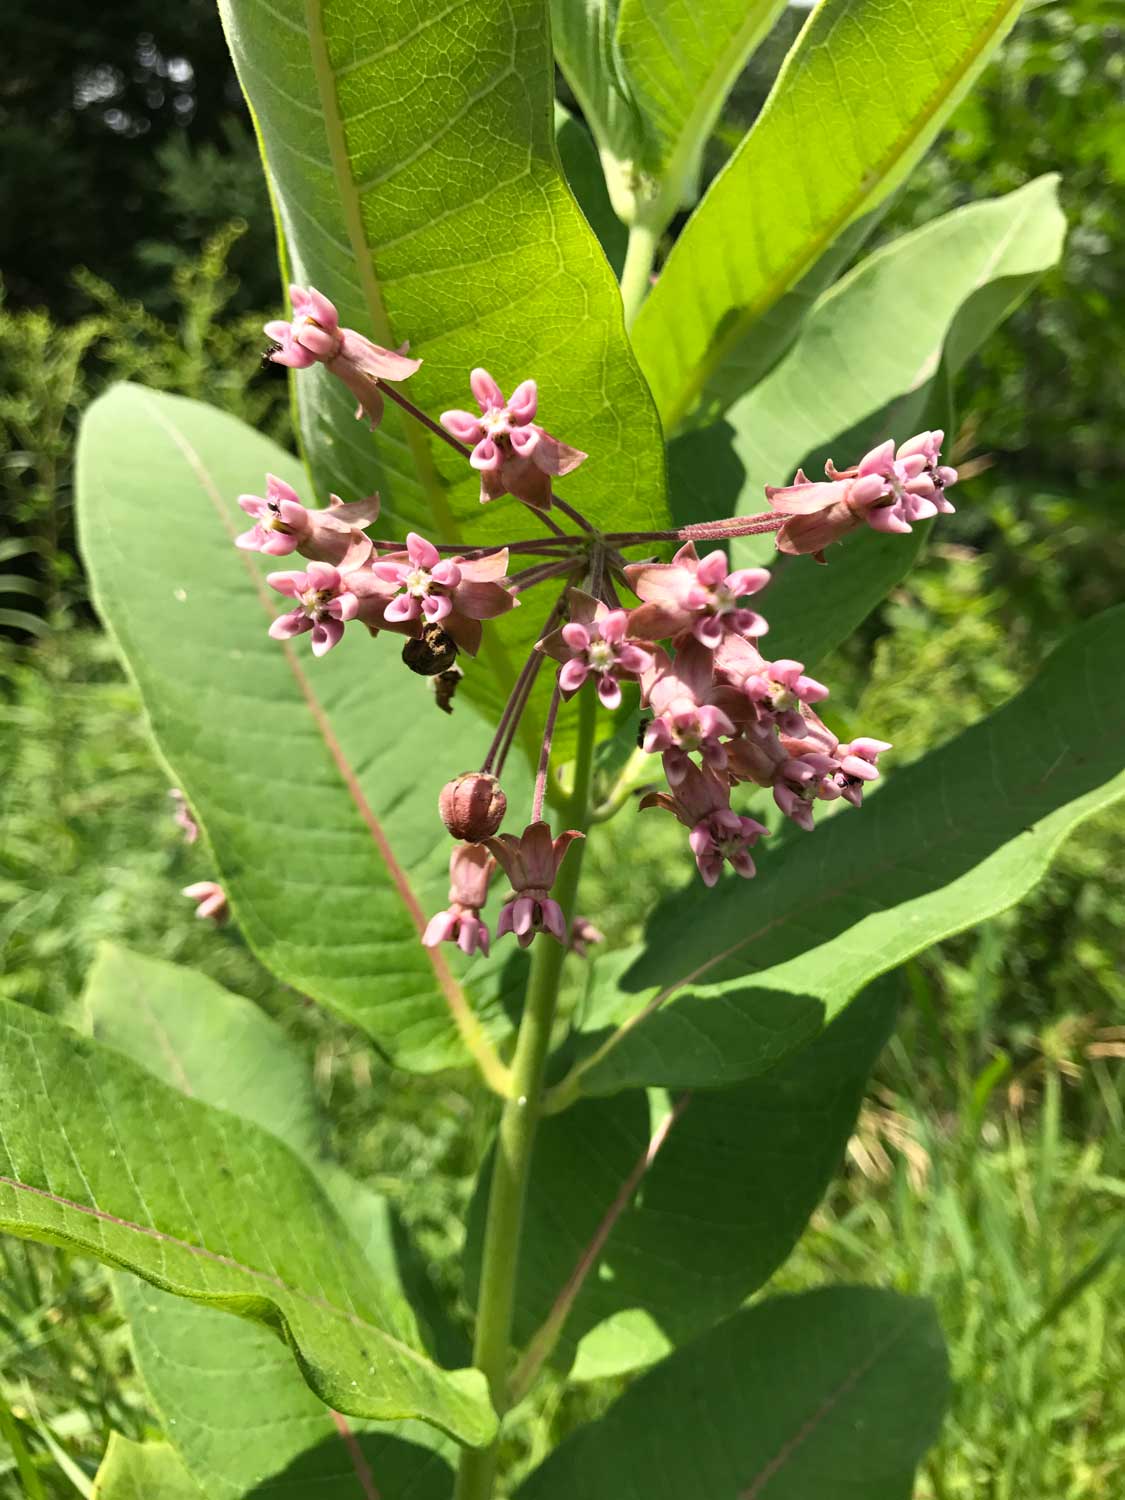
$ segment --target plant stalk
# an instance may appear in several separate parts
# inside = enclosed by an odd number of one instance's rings
[[[495,1148],[482,1257],[473,1362],[485,1375],[498,1413],[503,1416],[507,1408],[512,1315],[533,1146],[540,1114],[545,1070],[565,950],[557,941],[542,935],[535,940],[523,1014],[511,1067],[512,1093],[504,1105]],[[597,698],[590,690],[579,693],[580,719],[574,786],[566,807],[566,825],[584,832],[587,825],[597,707]],[[499,1442],[484,1450],[463,1449],[458,1472],[454,1500],[492,1500]],[[584,844],[577,842],[571,849],[559,873],[555,892],[569,924],[573,917]]]
[[[660,236],[659,228],[636,221],[630,228],[620,287],[624,308],[625,329],[630,329],[649,290],[653,265]]]

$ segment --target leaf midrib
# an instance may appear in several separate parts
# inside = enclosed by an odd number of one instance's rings
[[[954,93],[1013,10],[1018,9],[1023,0],[1003,0],[963,55],[962,64],[946,75],[920,115],[915,116],[909,129],[904,131],[820,231],[805,242],[805,248],[766,284],[757,297],[744,307],[723,336],[713,341],[680,391],[660,413],[670,437],[698,399],[715,370],[744,338],[748,329],[811,268],[841,232],[876,195],[877,189],[917,137],[923,134],[945,101]],[[776,103],[804,35],[803,30],[771,91],[771,100]],[[741,152],[736,154],[718,176],[696,212],[705,212],[710,194],[718,189],[728,173],[737,170]],[[772,115],[769,102],[745,140],[744,150],[751,148],[754,135]],[[646,308],[651,310],[651,301],[643,306],[637,322],[642,329]],[[806,25],[812,27],[816,18],[815,10]]]

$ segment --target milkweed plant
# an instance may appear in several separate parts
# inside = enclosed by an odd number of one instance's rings
[[[186,889],[201,918],[232,924],[294,998],[334,1010],[402,1070],[473,1069],[495,1116],[467,1218],[458,1292],[446,1297],[387,1200],[326,1155],[309,1079],[277,1023],[201,975],[118,949],[101,952],[71,1025],[1,1001],[0,1228],[95,1255],[115,1267],[139,1371],[163,1430],[142,1443],[114,1435],[95,1488],[100,1497],[342,1495],[393,1500],[563,1499],[907,1500],[948,1395],[941,1334],[929,1305],[879,1286],[768,1293],[842,1157],[870,1070],[894,1023],[898,987],[880,978],[923,948],[1021,898],[1073,825],[1121,791],[1120,611],[1087,622],[1013,702],[911,765],[822,680],[824,662],[907,576],[933,526],[983,492],[988,464],[954,405],[959,369],[1059,254],[1064,228],[1050,176],[870,248],[887,203],[1016,19],[1015,0],[821,0],[804,23],[754,124],[738,139],[723,111],[735,81],[784,8],[779,0],[513,0],[424,9],[407,1],[221,0],[222,23],[262,142],[288,305],[264,330],[264,364],[291,379],[299,459],[209,406],[125,384],[86,416],[77,464],[83,550],[100,614],[138,686],[180,824],[206,877]],[[529,1454],[516,1437],[547,1376],[549,1389],[603,1383],[600,1418]],[[639,941],[623,944],[613,890],[648,911]],[[583,856],[601,842],[598,884],[582,888]]]

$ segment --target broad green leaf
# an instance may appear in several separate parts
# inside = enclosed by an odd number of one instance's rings
[[[884,0],[822,0],[789,55],[763,111],[731,161],[719,175],[676,244],[634,326],[633,341],[667,431],[673,432],[696,404],[717,369],[752,334],[760,320],[813,269],[841,233],[869,213],[904,179],[1013,23],[1021,0],[967,0],[954,7],[941,0],[889,6]]]
[[[299,480],[293,458],[231,417],[196,402],[119,385],[88,409],[76,459],[80,534],[94,600],[141,692],[160,753],[200,819],[240,928],[262,961],[285,981],[363,1027],[398,1064],[427,1070],[467,1061],[452,1014],[459,1013],[466,1033],[476,1025],[455,968],[479,981],[480,1022],[500,1037],[510,1028],[501,1003],[504,986],[519,983],[521,964],[465,966],[419,944],[424,917],[447,902],[448,839],[435,809],[441,783],[482,760],[490,729],[464,704],[449,719],[435,707],[427,683],[404,668],[395,639],[352,629],[332,653],[315,661],[302,639],[279,644],[266,636],[281,599],[263,584],[270,563],[231,545],[243,517],[235,502],[240,491],[258,492],[267,469],[292,482]],[[520,766],[505,775],[514,798],[522,791]]]
[[[589,1265],[555,1353],[577,1379],[614,1375],[649,1362],[735,1311],[786,1259],[843,1155],[869,1073],[892,1027],[897,1004],[894,984],[875,985],[810,1044],[765,1076],[725,1090],[697,1092],[683,1099],[650,1167],[640,1173],[653,1137],[648,1100],[638,1091],[583,1102],[543,1121],[536,1141],[515,1310],[515,1342],[524,1347],[544,1325],[572,1277],[611,1225],[602,1253]],[[470,1216],[466,1284],[476,1285],[487,1182],[483,1173]],[[632,1180],[637,1188],[626,1206],[618,1196]]]
[[[237,1500],[248,1494],[284,1493],[289,1467],[300,1462],[305,1481],[319,1484],[318,1495],[363,1500],[365,1468],[384,1476],[389,1435],[343,1424],[305,1385],[287,1349],[267,1331],[221,1311],[166,1293],[123,1274],[116,1278],[117,1294],[130,1324],[136,1365],[167,1432],[195,1481],[213,1500]],[[82,1002],[94,1034],[184,1094],[252,1121],[282,1138],[312,1166],[366,1254],[372,1274],[406,1298],[417,1279],[400,1227],[392,1221],[386,1203],[319,1155],[320,1134],[307,1065],[279,1028],[253,1005],[193,971],[104,944],[87,979]],[[388,1448],[398,1468],[411,1458],[418,1475],[431,1472],[439,1482],[446,1466],[433,1454],[435,1433],[419,1424],[399,1425]]]
[[[663,228],[678,208],[690,206],[697,196],[701,155],[727,95],[746,62],[786,4],[784,0],[552,0],[555,52],[600,146],[607,179],[619,216],[627,222],[644,221]]]
[[[791,1009],[804,1018],[815,1008],[831,1018],[867,983],[930,945],[1007,908],[1032,888],[1073,826],[1125,793],[1125,702],[1112,690],[1125,649],[1125,606],[1090,621],[1056,651],[1034,682],[1002,709],[905,770],[895,771],[892,755],[885,765],[885,784],[861,810],[844,808],[809,835],[793,831],[776,851],[763,850],[756,881],[724,880],[713,892],[690,886],[653,913],[646,946],[628,968],[627,955],[609,968],[619,979],[600,994],[579,1082],[585,1093],[602,1094],[640,1085],[725,1085],[760,1070],[763,1036],[776,1037]],[[770,1016],[776,1029],[762,1032]]]
[[[1061,253],[1066,224],[1057,202],[1057,177],[1047,175],[1008,195],[959,209],[873,253],[816,304],[790,353],[752,391],[732,407],[719,431],[730,436],[728,468],[744,475],[741,491],[725,513],[764,510],[763,485],[787,483],[800,465],[818,477],[828,457],[844,467],[890,435],[901,441],[928,426],[951,426],[941,414],[949,383]],[[812,665],[843,641],[911,569],[929,527],[909,537],[882,536],[866,529],[829,553],[830,567],[815,570],[806,559],[780,560],[764,604],[779,651]],[[766,561],[774,543],[767,536],[763,546],[733,544],[736,559],[741,565]],[[705,432],[690,435],[697,447],[707,439]],[[872,330],[892,331],[872,338]]]
[[[483,1381],[476,1371],[443,1371],[423,1355],[413,1314],[396,1290],[379,1285],[358,1244],[306,1166],[280,1141],[254,1124],[186,1097],[121,1055],[33,1011],[5,1002],[0,1008],[0,1228],[17,1236],[70,1247],[137,1274],[164,1290],[233,1312],[273,1330],[289,1345],[306,1380],[322,1401],[345,1413],[382,1420],[418,1416],[472,1445],[488,1442],[496,1426]]]
[[[217,1108],[236,1113],[276,1135],[312,1165],[320,1155],[322,1134],[307,1063],[278,1026],[253,1003],[230,992],[203,974],[163,960],[148,958],[108,942],[100,945],[82,991],[81,1006],[89,1031],[97,1040],[125,1053],[181,1093]]]
[[[601,1420],[584,1426],[567,1439],[518,1490],[516,1500],[619,1500],[625,1496],[681,1496],[705,1500],[910,1500],[915,1466],[936,1437],[950,1390],[941,1333],[929,1303],[870,1288],[834,1288],[769,1300],[734,1317],[670,1357],[630,1387]]]
[[[628,231],[613,211],[596,146],[586,126],[561,104],[555,101],[556,142],[569,185],[605,253],[615,276],[619,277],[623,269]]]
[[[422,13],[411,0],[387,0],[358,12],[347,0],[221,0],[220,10],[237,71],[257,121],[293,281],[317,286],[338,304],[342,322],[393,348],[405,340],[425,363],[404,392],[431,415],[470,404],[469,371],[487,366],[506,391],[527,376],[539,380],[542,425],[590,454],[585,466],[558,484],[560,493],[600,520],[638,529],[663,525],[663,454],[658,420],[623,331],[620,299],[611,272],[564,179],[554,144],[554,82],[546,0],[515,0],[503,7],[475,0]],[[353,419],[354,399],[319,367],[297,376],[301,436],[320,495],[335,490],[351,500],[379,488],[390,535],[414,528],[450,541],[466,530],[479,542],[543,532],[538,522],[510,498],[481,509],[477,478],[464,459],[391,410],[375,438]],[[475,674],[466,691],[493,706],[549,607],[536,605],[510,614],[487,639],[507,641],[512,654],[489,648],[494,674]]]
[[[110,1436],[108,1445],[93,1486],[94,1500],[204,1500],[204,1493],[195,1483],[183,1465],[175,1449],[166,1442],[136,1442],[114,1431]]]

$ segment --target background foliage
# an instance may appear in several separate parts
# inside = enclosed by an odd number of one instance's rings
[[[70,1009],[101,938],[196,966],[277,1014],[310,1060],[336,1155],[399,1208],[448,1293],[489,1114],[458,1074],[403,1080],[359,1034],[301,1005],[257,965],[236,935],[195,923],[178,887],[210,874],[203,851],[182,844],[130,690],[90,621],[70,528],[70,470],[75,416],[110,379],[127,378],[214,402],[288,442],[286,387],[258,371],[261,320],[277,307],[272,240],[254,151],[209,0],[164,13],[141,0],[103,16],[18,7],[0,111],[0,174],[27,213],[0,253],[8,296],[0,320],[1,513],[0,650],[0,993],[58,1015]],[[1118,1229],[1125,1184],[1119,920],[1125,900],[1125,821],[1119,809],[1078,831],[1032,900],[910,964],[895,979],[911,1002],[875,1076],[844,1168],[780,1281],[794,1291],[845,1278],[935,1296],[953,1358],[954,1416],[922,1470],[917,1499],[1116,1496],[1123,1482],[1125,1286]],[[1125,45],[1118,8],[1101,0],[1034,8],[879,228],[887,239],[950,208],[1058,170],[1071,229],[1063,261],[960,377],[965,442],[986,462],[922,564],[826,668],[856,720],[895,742],[900,767],[1005,701],[1071,627],[1115,600],[1125,558],[1115,514],[1125,384],[1121,320],[1125,163],[1117,120],[1125,91]],[[0,1493],[82,1494],[112,1427],[138,1439],[157,1428],[104,1273],[82,1259],[2,1241],[0,1317]],[[613,1381],[574,1392],[554,1384],[526,1410],[509,1443],[513,1477],[616,1392]],[[590,902],[613,943],[637,936],[653,890],[621,883],[613,848],[595,846]],[[754,113],[797,17],[788,12],[740,85],[706,152],[705,173],[716,171]],[[644,825],[657,871],[660,820]]]

